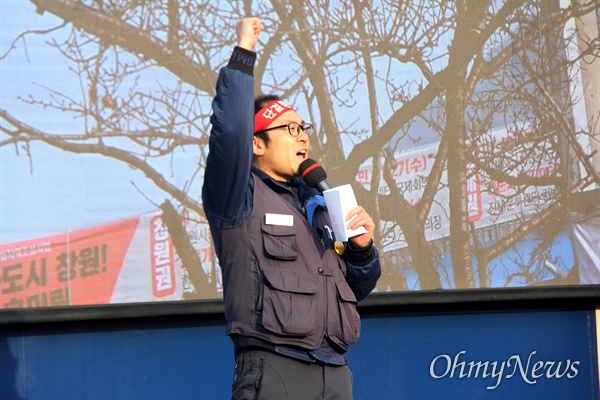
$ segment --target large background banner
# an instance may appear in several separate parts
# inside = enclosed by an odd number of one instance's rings
[[[106,304],[123,301],[152,301],[167,297],[171,299],[176,287],[173,250],[167,232],[162,226],[160,217],[130,219],[122,222],[0,247],[0,267],[2,271],[0,298],[3,308]]]
[[[374,241],[381,254],[383,274],[375,290],[381,293],[465,289],[600,285],[600,56],[598,0],[424,2],[420,1],[325,2],[281,1],[194,1],[140,2],[124,0],[26,0],[1,2],[0,69],[0,308],[7,309],[217,298],[221,296],[220,272],[200,198],[210,131],[211,102],[219,69],[225,66],[235,43],[235,24],[243,15],[260,15],[264,28],[256,48],[255,93],[278,93],[316,127],[308,154],[323,165],[333,186],[352,184],[358,200],[376,220]]]
[[[190,279],[177,256],[168,231],[159,213],[154,213],[114,223],[39,239],[0,246],[0,308],[19,308],[86,305],[179,300],[184,298],[184,291],[193,291]],[[208,277],[214,266],[207,224],[200,224],[194,228],[187,229],[193,234],[200,262]],[[212,274],[217,279],[221,278],[216,274]]]

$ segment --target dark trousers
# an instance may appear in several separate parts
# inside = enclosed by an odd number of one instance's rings
[[[236,357],[235,371],[232,387],[232,400],[352,400],[352,392],[353,378],[348,366],[331,366],[320,363],[311,363],[297,360],[258,348],[246,348],[239,351]]]

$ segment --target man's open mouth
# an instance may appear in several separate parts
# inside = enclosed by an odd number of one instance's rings
[[[300,151],[296,153],[299,158],[303,159],[303,160],[307,158],[307,150],[300,150]]]

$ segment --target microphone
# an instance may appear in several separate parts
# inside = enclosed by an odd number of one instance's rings
[[[351,237],[367,232],[364,226],[361,226],[356,229],[347,229],[345,219],[349,212],[357,206],[355,195],[350,184],[343,185],[335,188],[327,181],[327,174],[320,164],[314,160],[310,159],[306,159],[300,164],[299,169],[300,175],[306,184],[310,187],[315,188],[323,194],[334,232],[337,241],[346,241]]]
[[[309,187],[316,188],[319,192],[323,193],[325,190],[332,189],[332,185],[327,181],[327,174],[324,170],[319,163],[312,159],[307,159],[301,163],[299,167],[299,171],[302,178]]]

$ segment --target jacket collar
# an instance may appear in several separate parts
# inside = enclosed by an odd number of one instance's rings
[[[290,187],[297,188],[297,193],[298,199],[303,206],[310,197],[320,194],[317,190],[308,186],[300,177],[295,177],[288,186],[284,183],[277,181],[267,174],[258,168],[252,167],[252,172],[260,179],[266,184],[274,190],[278,192],[284,190],[289,192],[293,190]]]

